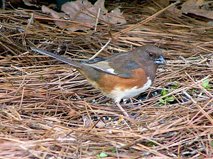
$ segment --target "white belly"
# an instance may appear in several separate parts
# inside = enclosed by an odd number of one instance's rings
[[[139,95],[139,94],[144,92],[151,86],[152,82],[149,78],[148,78],[146,83],[145,83],[143,87],[139,88],[136,86],[130,89],[126,89],[124,90],[118,87],[111,92],[110,95],[111,98],[115,99],[115,102],[120,102],[121,99],[124,99],[133,97]]]

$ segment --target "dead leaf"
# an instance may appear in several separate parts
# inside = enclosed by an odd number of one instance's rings
[[[63,13],[59,13],[45,6],[41,6],[43,7],[41,8],[43,13],[45,13],[50,14],[53,18],[58,19],[63,19],[66,15]],[[58,27],[63,28],[67,28],[68,24],[64,22],[56,20],[55,19],[55,23]]]
[[[81,30],[87,30],[93,28],[97,25],[97,17],[98,19],[98,23],[105,24],[109,24],[107,23],[114,24],[125,24],[126,22],[125,18],[124,18],[122,13],[119,8],[115,8],[115,9],[108,13],[108,11],[105,7],[104,5],[105,1],[103,0],[98,0],[94,5],[88,1],[86,0],[78,0],[76,1],[68,2],[62,5],[61,10],[64,13],[59,13],[47,7],[43,6],[42,8],[42,12],[46,13],[51,14],[52,17],[58,19],[63,19],[68,21],[67,19],[69,19],[69,23],[64,22],[60,21],[55,21],[55,23],[58,27],[72,31]],[[74,21],[77,23],[71,23],[70,21]]]
[[[209,19],[213,19],[213,11],[209,9],[208,9],[207,5],[209,5],[203,0],[188,0],[184,3],[183,3],[181,11],[186,14],[190,13],[193,14],[204,17]]]
[[[101,9],[103,13],[107,13],[109,11],[105,8],[104,3],[105,5],[105,0],[97,0],[95,4],[94,3],[95,8],[101,8]]]
[[[107,21],[112,24],[125,24],[126,22],[126,21],[123,17],[121,12],[119,8],[115,8],[115,9],[110,12],[110,13],[105,16],[103,16],[103,18],[106,22]]]
[[[36,1],[30,0],[23,0],[24,4],[27,6],[32,6],[37,7],[37,6],[36,3],[35,5]]]

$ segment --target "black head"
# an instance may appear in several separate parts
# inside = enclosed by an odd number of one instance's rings
[[[146,61],[146,62],[150,61],[150,62],[152,61],[153,63],[158,65],[165,64],[166,62],[163,56],[163,54],[160,48],[157,47],[152,45],[144,45],[144,46],[137,48],[136,53],[137,51],[137,53],[144,62]]]

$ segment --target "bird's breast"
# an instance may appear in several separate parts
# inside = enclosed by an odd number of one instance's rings
[[[119,87],[114,87],[114,88],[109,94],[109,96],[115,100],[116,102],[120,102],[121,99],[126,99],[137,96],[138,95],[141,93],[145,92],[152,84],[152,83],[151,79],[147,78],[147,82],[144,85],[139,87],[140,86],[135,86],[131,88],[124,88],[117,86]]]
[[[137,69],[133,71],[132,72],[132,77],[130,78],[123,78],[115,75],[107,74],[103,74],[96,84],[99,89],[107,96],[113,99],[117,102],[119,102],[121,99],[128,98],[136,96],[141,93],[145,91],[151,86],[152,82],[152,80],[148,77],[146,75],[143,69]]]

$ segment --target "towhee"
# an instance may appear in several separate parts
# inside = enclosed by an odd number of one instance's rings
[[[98,58],[84,62],[80,62],[74,61],[50,52],[36,48],[31,48],[32,50],[41,54],[49,56],[68,64],[76,68],[82,75],[86,77],[89,82],[95,87],[99,89],[108,97],[112,98],[123,113],[128,117],[127,112],[121,107],[120,102],[123,99],[130,98],[138,95],[141,93],[146,91],[153,83],[158,65],[165,64],[165,61],[161,49],[155,46],[150,45],[147,45],[136,48],[130,52],[117,54],[107,58]]]

